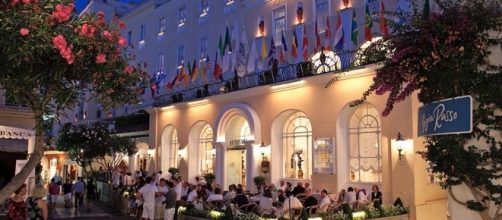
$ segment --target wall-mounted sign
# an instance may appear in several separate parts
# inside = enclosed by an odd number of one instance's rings
[[[418,113],[418,136],[436,135],[447,134],[468,133],[472,132],[472,96],[461,96],[456,98],[442,100],[420,107]]]
[[[12,127],[6,126],[0,126],[0,138],[20,139],[25,139],[34,138],[35,136],[35,132],[32,130],[25,129]]]

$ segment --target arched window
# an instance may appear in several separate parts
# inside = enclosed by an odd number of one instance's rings
[[[201,165],[200,169],[202,174],[210,173],[214,173],[213,168],[214,167],[215,151],[212,144],[213,140],[213,133],[212,128],[208,125],[210,124],[206,124],[202,129],[199,138],[199,142],[198,142],[200,157]]]
[[[286,159],[285,163],[284,176],[288,178],[306,179],[310,176],[311,172],[312,127],[310,121],[304,113],[300,112],[296,112],[287,119],[283,127],[282,134],[284,158]]]
[[[366,103],[360,106],[353,114],[350,120],[349,128],[350,132],[349,136],[350,180],[353,182],[381,182],[382,158],[380,139],[381,130],[379,114],[377,110],[371,105]]]
[[[177,132],[174,128],[171,134],[169,145],[173,152],[174,153],[170,154],[169,161],[171,162],[171,166],[176,167],[178,167],[178,153],[179,145]]]
[[[334,52],[330,50],[323,50],[325,51],[318,52],[313,55],[310,59],[313,64],[315,74],[319,74],[331,72],[342,69],[341,68],[341,61],[339,56]]]
[[[164,130],[162,134],[161,151],[161,169],[166,170],[171,167],[178,167],[178,153],[177,153],[179,148],[178,137],[176,129],[171,125],[168,125]]]

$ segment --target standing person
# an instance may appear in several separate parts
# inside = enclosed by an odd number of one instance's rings
[[[57,199],[60,193],[60,186],[57,184],[55,178],[51,179],[51,184],[50,182],[48,189],[49,187],[50,201],[50,206],[51,208],[55,208]]]
[[[85,189],[85,185],[82,180],[82,177],[78,177],[78,181],[74,184],[74,188],[75,204],[74,204],[76,209],[77,208],[82,207],[83,202],[83,198],[84,194],[83,194]]]
[[[159,181],[157,188],[158,188],[158,191],[155,203],[155,219],[160,219],[164,217],[164,207],[163,203],[165,200],[165,196],[169,189],[166,184],[166,180],[163,178],[162,177]]]
[[[24,196],[25,196],[27,192],[26,188],[26,184],[22,184],[14,193],[14,194],[15,195],[8,199],[8,203],[6,219],[9,220],[25,220],[27,217],[27,208],[26,203],[24,200]]]
[[[158,184],[159,184],[162,177],[162,171],[159,171],[155,176],[155,183]]]
[[[27,208],[28,218],[30,220],[47,220],[48,218],[48,211],[47,202],[42,198],[48,193],[42,185],[38,185],[32,190],[31,194],[31,196],[27,198],[27,204],[28,210]]]
[[[141,188],[140,189],[138,194],[143,200],[143,211],[142,218],[148,220],[153,220],[154,218],[155,202],[155,197],[158,191],[158,188],[152,184],[152,178],[147,176],[146,180],[146,184]]]
[[[176,198],[177,197],[176,193],[173,189],[174,184],[171,182],[167,182],[168,190],[168,191],[165,195],[165,205],[164,220],[172,220],[174,219],[176,203],[177,203]]]
[[[70,208],[71,206],[72,195],[73,189],[73,185],[71,179],[68,178],[66,182],[66,183],[63,184],[62,189],[63,187],[63,191],[65,202],[65,208]]]
[[[93,182],[93,179],[89,179],[89,180],[86,186],[87,198],[87,211],[90,212],[91,208],[91,200],[94,200],[96,197],[96,187]]]

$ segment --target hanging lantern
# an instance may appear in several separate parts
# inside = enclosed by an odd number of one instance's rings
[[[302,2],[298,2],[297,4],[297,8],[296,13],[298,25],[299,24],[303,23],[303,4]]]
[[[264,17],[262,16],[260,16],[258,21],[258,25],[260,36],[264,36],[265,29],[264,24]]]

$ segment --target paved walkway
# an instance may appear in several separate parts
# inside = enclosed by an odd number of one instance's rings
[[[80,208],[74,208],[73,206],[70,208],[64,208],[64,200],[63,196],[59,196],[58,201],[57,199],[56,207],[49,210],[49,219],[54,219],[63,220],[67,219],[94,220],[103,220],[126,219],[133,220],[133,217],[124,216],[120,213],[113,210],[105,206],[102,202],[98,201],[92,201],[90,211],[84,206]]]

